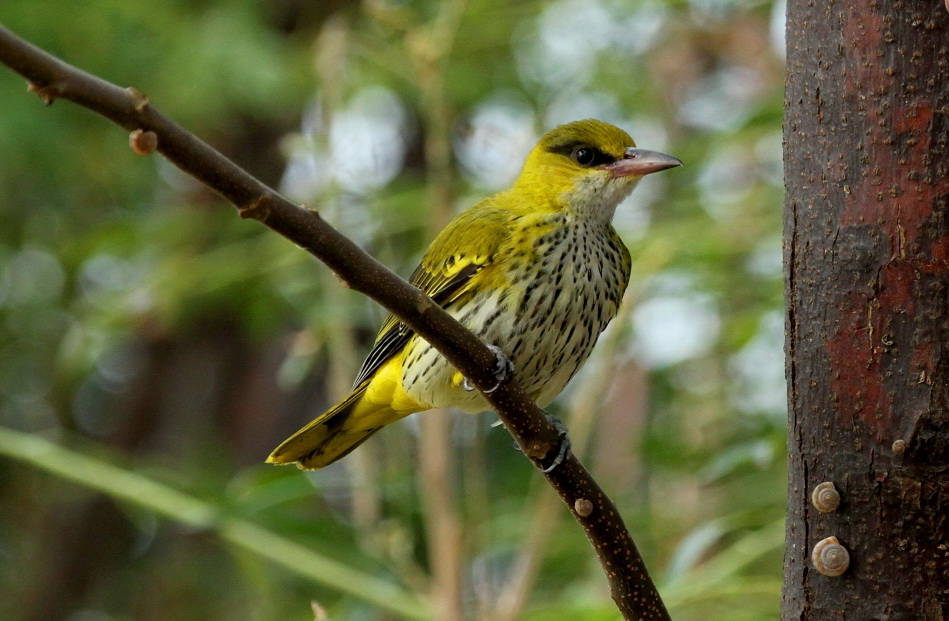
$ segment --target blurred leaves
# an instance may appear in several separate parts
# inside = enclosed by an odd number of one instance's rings
[[[245,549],[282,567],[337,590],[350,593],[408,618],[429,618],[425,603],[387,583],[353,569],[245,520],[235,517],[222,508],[179,492],[151,478],[110,464],[100,456],[92,457],[61,447],[40,437],[0,428],[0,453],[22,461],[120,500],[137,504],[164,517],[173,519],[195,530],[213,530],[225,541]]]
[[[610,328],[585,370],[550,410],[568,422],[592,411],[589,460],[621,509],[677,620],[765,620],[777,617],[785,492],[780,137],[783,76],[780,13],[763,0],[698,0],[636,4],[615,0],[311,3],[304,0],[167,2],[53,0],[0,5],[0,22],[70,63],[148,94],[152,102],[253,173],[310,206],[402,275],[409,275],[441,217],[426,181],[437,164],[454,211],[508,185],[539,132],[557,123],[593,115],[629,129],[641,146],[675,153],[687,166],[644,180],[614,221],[635,259],[627,311]],[[416,416],[390,427],[344,462],[309,476],[260,464],[274,444],[342,395],[383,313],[344,287],[312,258],[261,227],[234,217],[233,210],[159,158],[132,156],[124,133],[86,111],[59,102],[44,109],[11,72],[0,71],[0,420],[12,459],[1,460],[0,560],[20,571],[0,573],[0,619],[310,619],[313,599],[333,620],[393,618],[371,599],[386,593],[368,585],[400,583],[414,601],[433,601],[430,523],[421,501]],[[451,440],[459,464],[451,479],[461,512],[462,602],[469,619],[490,619],[521,555],[547,490],[490,415],[455,419]],[[558,505],[514,619],[615,619],[616,613],[586,541]],[[299,575],[306,563],[325,554],[343,565],[334,589]],[[59,456],[58,476],[84,484],[86,489],[40,474],[23,453],[41,444]],[[217,520],[180,528],[196,507],[250,527],[224,531]],[[46,438],[107,446],[110,454],[57,447]],[[280,569],[269,560],[290,545],[297,572]],[[179,505],[158,507],[164,491],[183,495]],[[448,161],[432,160],[431,148],[448,144]]]

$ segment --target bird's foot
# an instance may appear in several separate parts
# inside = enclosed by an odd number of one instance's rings
[[[557,417],[547,414],[548,421],[555,427],[559,434],[557,452],[550,465],[542,469],[545,474],[551,472],[564,462],[570,453],[571,449],[571,444],[566,426]]]
[[[495,391],[501,384],[509,379],[514,373],[514,364],[500,348],[491,344],[486,345],[495,355],[496,359],[494,374],[497,381],[495,385],[489,389],[483,391],[485,395]],[[464,390],[470,392],[476,389],[465,376],[462,381],[462,386]]]

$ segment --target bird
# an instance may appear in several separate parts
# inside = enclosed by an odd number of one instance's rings
[[[553,401],[588,358],[600,333],[616,315],[630,277],[631,255],[611,224],[617,205],[629,195],[643,176],[682,165],[678,157],[639,148],[627,132],[609,123],[588,118],[558,126],[545,133],[527,155],[523,168],[511,188],[485,199],[457,215],[433,241],[409,280],[489,346],[497,354],[499,382],[509,370],[541,409]],[[346,456],[382,427],[411,414],[435,408],[454,407],[471,414],[489,409],[487,402],[441,354],[394,315],[387,316],[348,396],[281,443],[266,460],[277,465],[295,464],[306,471],[322,468]]]

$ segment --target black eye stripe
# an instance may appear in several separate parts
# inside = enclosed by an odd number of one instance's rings
[[[571,142],[564,144],[554,145],[547,148],[548,152],[555,153],[568,157],[584,167],[594,167],[615,162],[617,158],[601,151],[585,143],[577,142]],[[578,155],[583,157],[578,159]]]
[[[593,167],[611,163],[617,159],[593,147],[579,147],[571,153],[571,158],[583,167]]]

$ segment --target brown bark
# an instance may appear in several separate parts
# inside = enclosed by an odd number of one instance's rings
[[[949,620],[949,227],[949,15],[943,3],[893,0],[818,2],[791,0],[788,7],[788,68],[785,122],[787,351],[789,394],[789,498],[783,620]],[[838,578],[820,574],[809,559],[815,543],[833,535],[850,551],[849,568]],[[822,514],[810,503],[811,490],[823,481],[833,482],[843,498],[838,510]]]

